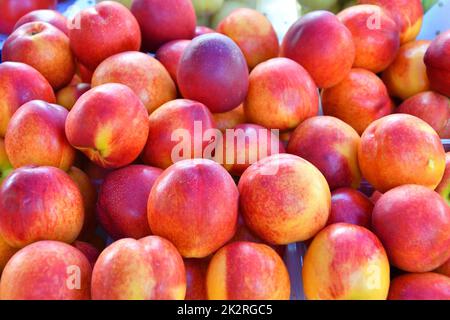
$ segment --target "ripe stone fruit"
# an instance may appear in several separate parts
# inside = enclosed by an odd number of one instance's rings
[[[329,226],[322,230],[314,239],[307,250],[302,271],[304,288],[306,298],[310,300],[385,300],[388,294],[390,278],[389,263],[386,253],[381,243],[373,233],[363,227],[344,223],[338,223]]]
[[[331,190],[341,187],[349,187],[358,188],[361,180],[361,175],[358,164],[357,152],[360,142],[360,138],[358,134],[353,128],[337,118],[326,116],[318,116],[307,119],[303,122],[295,129],[290,138],[287,149],[289,153],[299,156],[310,162],[318,168],[326,178]]]
[[[410,272],[427,272],[435,269],[447,261],[450,257],[450,208],[437,193],[425,187],[416,185],[403,185],[387,192],[376,202],[372,216],[372,228],[382,242],[389,256],[391,264],[403,270]]]
[[[330,208],[330,191],[325,178],[316,167],[307,161],[297,156],[286,154],[278,154],[263,159],[250,166],[244,173],[239,181],[240,209],[249,228],[258,236],[270,244],[286,244],[306,240],[314,236],[318,231],[324,227],[328,219]]]
[[[2,57],[3,61],[12,61],[25,63],[33,67],[41,73],[55,90],[60,89],[69,84],[75,73],[76,66],[73,55],[70,48],[69,39],[63,32],[49,23],[37,21],[24,24],[17,29],[8,37],[3,46]]]
[[[220,249],[212,258],[208,268],[206,282],[208,298],[212,300],[288,300],[290,296],[290,281],[287,269],[283,261],[277,253],[267,245],[248,242],[233,242]]]
[[[57,4],[57,0],[34,0],[28,1],[6,0],[2,0],[0,3],[0,33],[7,34],[11,33],[17,21],[23,16],[28,13],[38,9],[54,9]]]
[[[277,35],[270,21],[262,14],[255,10],[246,8],[242,8],[234,11],[223,20],[217,27],[217,31],[231,38],[239,47],[243,52],[249,68],[252,69],[261,62],[277,57],[279,52],[279,45]]]
[[[166,69],[159,61],[148,55],[140,52],[125,52],[110,57],[105,60],[98,66],[93,75],[92,82],[93,87],[108,83],[120,83],[126,85],[133,90],[140,99],[148,111],[150,113],[163,104],[169,101],[176,99],[177,95],[175,85]]]
[[[228,131],[226,134],[232,134],[234,138],[229,140],[225,137],[222,150],[216,149],[215,156],[216,161],[223,164],[223,165],[233,176],[239,176],[252,164],[270,155],[281,153],[285,153],[285,149],[279,138],[276,134],[261,126],[252,124],[240,124],[233,129]],[[219,152],[223,150],[223,154]]]
[[[67,18],[57,11],[55,10],[42,9],[40,10],[35,10],[22,16],[17,22],[14,27],[14,31],[22,25],[31,22],[35,22],[37,21],[46,22],[52,25],[60,30],[68,36],[69,31],[68,22]]]
[[[38,100],[34,100],[24,104],[18,109],[11,119],[6,132],[5,139],[6,152],[11,163],[16,168],[28,165],[49,166],[54,166],[66,171],[72,166],[75,158],[75,150],[68,142],[65,135],[65,124],[68,112],[64,107]]]
[[[0,235],[10,246],[21,248],[29,244],[43,239],[60,241],[70,243],[76,239],[83,225],[84,215],[82,196],[76,185],[64,171],[53,167],[23,167],[13,171],[5,180],[0,188]]]
[[[391,300],[450,300],[450,278],[440,274],[430,272],[428,273],[414,273],[402,275],[397,277],[392,281],[388,299]]]
[[[3,270],[5,266],[9,260],[18,250],[18,249],[12,247],[5,242],[1,236],[0,237],[0,275]]]
[[[77,239],[81,239],[85,240],[90,238],[95,232],[97,225],[96,214],[97,190],[91,181],[89,176],[79,168],[73,166],[66,172],[77,186],[83,198],[84,213],[85,211],[83,227]]]
[[[143,48],[148,51],[154,52],[163,44],[173,40],[186,39],[191,39],[194,35],[196,24],[196,16],[191,0],[134,0],[131,7],[131,11],[139,23],[142,34],[143,42]]]
[[[397,24],[400,30],[401,42],[403,44],[415,40],[421,29],[423,20],[424,11],[420,0],[359,0],[358,3],[363,4],[371,4],[378,5],[387,11]]]
[[[361,68],[355,68],[348,73],[344,80],[335,86],[322,91],[322,105],[324,114],[338,118],[350,125],[360,134],[374,121],[392,113],[393,109],[393,104],[389,96],[386,86],[376,74]]]
[[[185,259],[184,261],[186,272],[186,280],[187,284],[185,300],[207,300],[206,285],[206,275],[209,262],[210,259],[206,258],[202,259]]]
[[[93,300],[184,300],[186,289],[186,275],[182,258],[171,242],[156,236],[149,236],[139,240],[129,239],[121,239],[108,246],[100,255],[93,269],[91,291]]]
[[[23,63],[11,62],[5,62],[0,64],[0,137],[4,137],[9,121],[12,116],[20,106],[29,101],[34,100],[43,100],[51,103],[55,103],[55,96],[52,88],[46,79],[35,69]]]
[[[359,163],[362,174],[373,187],[383,193],[395,187],[406,184],[416,184],[425,186],[434,190],[443,177],[445,166],[445,152],[439,137],[432,127],[422,120],[413,116],[404,114],[396,114],[387,116],[372,123],[366,130],[362,136],[358,154]]]
[[[166,103],[152,113],[149,118],[149,131],[147,143],[144,149],[142,156],[144,163],[164,169],[181,159],[196,158],[202,158],[209,145],[215,143],[206,138],[206,132],[215,128],[212,116],[207,107],[201,103],[195,101],[183,99],[178,99]]]
[[[404,100],[413,96],[418,93],[426,91],[430,89],[430,85],[427,73],[427,69],[424,63],[424,56],[432,41],[423,40],[406,43],[401,46],[397,55],[397,56],[393,62],[383,73],[382,78],[391,95]]]
[[[129,10],[121,4],[109,1],[82,10],[71,20],[71,24],[75,26],[69,30],[70,45],[77,59],[88,69],[93,70],[105,59],[117,53],[128,51],[138,51],[141,45],[141,35],[138,23]]]
[[[106,177],[100,189],[97,210],[99,219],[108,234],[115,239],[126,238],[133,238],[138,239],[152,234],[147,219],[147,204],[150,191],[155,181],[162,172],[162,169],[141,165],[131,165],[109,173]]]
[[[195,159],[191,160],[184,160],[176,163],[162,173],[153,186],[148,201],[148,220],[152,232],[169,240],[175,245],[184,258],[203,258],[214,252],[232,238],[236,230],[238,214],[238,190],[232,178],[225,169],[215,162],[205,159]]]
[[[178,85],[181,93],[184,98],[198,101],[204,104],[214,113],[227,112],[239,106],[244,100],[247,94],[248,88],[248,68],[244,56],[238,46],[229,38],[223,35],[216,33],[210,33],[194,38],[184,51],[180,61],[177,75]]]
[[[97,259],[100,254],[100,251],[95,247],[91,244],[86,242],[76,240],[72,245],[72,246],[76,248],[83,253],[88,260],[92,268],[93,268]]]
[[[65,131],[68,141],[76,148],[83,152],[92,161],[103,168],[118,168],[129,164],[135,160],[143,149],[148,135],[148,116],[147,111],[142,103],[132,90],[126,85],[112,83],[98,86],[85,93],[76,103],[67,116]]]
[[[5,148],[4,139],[0,138],[0,184],[9,174],[13,169],[13,168],[8,158]]]
[[[370,229],[371,227],[371,220],[374,204],[369,198],[359,191],[349,188],[340,188],[335,190],[331,194],[331,206],[330,215],[327,223],[328,225],[342,222],[361,226]]]
[[[446,129],[450,124],[450,99],[433,91],[428,91],[419,93],[404,101],[397,109],[397,113],[404,113],[413,115],[425,121],[438,133],[441,138],[445,139]]]
[[[90,292],[91,268],[88,260],[81,251],[68,244],[56,241],[39,241],[25,247],[16,253],[10,260],[3,271],[0,283],[0,298],[3,300],[90,300]]]
[[[71,84],[62,89],[57,92],[56,97],[57,103],[65,108],[70,111],[72,109],[76,102],[83,94],[91,89],[91,85],[87,83],[79,83],[75,84]]]
[[[445,157],[446,161],[446,165],[443,178],[437,187],[436,190],[444,199],[447,203],[449,206],[450,204],[450,152],[447,152]]]
[[[249,83],[249,90],[244,105],[245,114],[249,122],[261,125],[269,129],[275,129],[286,130],[293,129],[307,118],[317,115],[319,107],[317,87],[309,74],[304,68],[294,61],[284,58],[275,58],[264,62],[255,67],[250,74]]]
[[[388,12],[375,5],[360,5],[356,6],[352,6],[340,12],[337,16],[344,25],[351,31],[356,50],[356,56],[353,66],[366,69],[376,73],[383,71],[392,63],[396,56],[400,45],[400,34],[396,22],[390,17]]]
[[[239,107],[230,111],[222,113],[214,113],[213,118],[217,129],[224,133],[225,133],[226,129],[232,129],[238,125],[246,122],[246,118],[244,110],[242,103]]]
[[[155,56],[162,64],[169,73],[173,81],[177,82],[177,74],[180,61],[186,47],[190,44],[191,40],[174,40],[165,44],[158,49]]]
[[[448,58],[450,54],[450,30],[441,34],[432,42],[425,55],[424,60],[426,67],[427,73],[430,83],[432,89],[437,91],[450,98],[450,59]]]
[[[307,70],[314,80],[317,86],[321,88],[326,88],[334,86],[343,80],[350,70],[355,60],[355,47],[352,37],[352,33],[339,20],[333,13],[326,11],[314,11],[303,16],[295,23],[291,26],[283,40],[281,48],[281,56],[292,59],[300,64]]]

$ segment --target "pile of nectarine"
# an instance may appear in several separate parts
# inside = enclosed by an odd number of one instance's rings
[[[263,13],[225,1],[155,0],[102,1],[67,18],[54,10],[57,1],[32,0],[22,1],[0,0],[0,33],[9,33],[3,47],[0,74],[0,299],[289,299],[299,284],[284,260],[286,245],[302,241],[308,248],[302,262],[303,291],[307,299],[450,299],[450,156],[441,139],[450,139],[450,30],[430,40],[417,40],[424,13],[420,0],[360,0],[336,14],[329,11],[312,11],[318,3],[300,0],[308,11],[282,36]],[[328,10],[338,10],[338,1],[325,1]],[[201,25],[200,18],[214,25]]]

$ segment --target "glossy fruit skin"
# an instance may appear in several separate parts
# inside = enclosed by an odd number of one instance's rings
[[[412,273],[399,276],[392,280],[388,300],[450,300],[450,277],[430,272],[428,273]]]
[[[349,188],[340,188],[332,191],[330,216],[327,223],[328,225],[336,223],[346,223],[358,225],[371,230],[371,221],[374,204],[369,198],[359,191]]]
[[[20,18],[26,14],[35,10],[42,9],[55,9],[58,0],[37,0],[27,1],[5,0],[0,1],[0,33],[4,34],[8,34],[12,32],[14,27],[16,23]]]
[[[148,219],[150,228],[154,234],[166,238],[174,244],[184,258],[203,258],[213,253],[232,238],[236,230],[238,214],[238,190],[232,178],[226,170],[214,161],[205,159],[180,160],[163,172],[156,181],[150,193],[148,201]]]
[[[238,107],[244,100],[247,94],[249,82],[248,75],[248,67],[244,56],[238,46],[229,38],[223,35],[216,33],[210,33],[194,38],[184,51],[179,66],[177,76],[178,85],[181,93],[184,98],[198,101],[204,104],[214,113],[226,112]]]
[[[385,251],[381,243],[373,233],[363,227],[344,223],[337,223],[329,226],[320,231],[309,246],[305,258],[302,272],[305,294],[308,300],[385,300],[388,294],[389,286],[389,262]]]
[[[383,244],[389,256],[391,264],[405,271],[412,272],[427,272],[436,269],[450,258],[450,208],[439,194],[425,187],[417,185],[402,185],[383,194],[375,205],[372,215],[372,228]]]
[[[192,39],[195,33],[196,21],[196,17],[193,5],[190,0],[134,0],[131,7],[131,11],[139,23],[142,34],[143,45],[143,49],[154,53],[163,44],[173,40],[186,39]]]
[[[62,242],[45,240],[36,242],[27,246],[16,253],[10,260],[3,271],[0,283],[0,300],[90,300],[91,267],[88,260],[81,251],[70,245]]]
[[[71,48],[74,54],[80,63],[90,70],[94,70],[105,59],[115,54],[128,51],[139,51],[141,44],[141,35],[138,23],[134,17],[128,9],[122,5],[116,2],[108,1],[109,2],[98,3],[95,7],[82,10],[73,18],[71,22],[74,26],[79,26],[69,29],[69,35]],[[107,19],[108,23],[104,23]],[[120,28],[116,27],[120,24]]]
[[[430,81],[430,85],[432,89],[450,98],[450,63],[448,57],[450,53],[450,31],[446,31],[438,36],[432,43],[425,54],[424,61],[427,68],[427,74]]]
[[[59,29],[61,31],[68,36],[69,31],[67,18],[57,11],[53,10],[42,9],[40,10],[36,10],[29,13],[23,16],[19,19],[14,27],[14,31],[15,30],[25,23],[39,21],[48,23]]]
[[[4,240],[10,245],[17,248],[22,248],[29,244],[43,239],[54,240],[71,243],[76,239],[82,229],[84,218],[84,212],[82,196],[76,185],[65,172],[57,168],[45,167],[24,167],[14,170],[5,180],[0,188],[0,233]]]
[[[304,67],[311,75],[318,87],[323,88],[329,88],[339,83],[347,74],[350,70],[355,60],[355,46],[353,42],[351,33],[338,19],[335,15],[327,11],[315,11],[305,15],[291,26],[283,40],[281,47],[281,56],[292,59]]]
[[[4,137],[10,119],[17,109],[25,103],[32,100],[43,100],[54,104],[56,100],[52,87],[44,77],[35,69],[23,63],[13,62],[4,62],[0,64],[0,137]]]
[[[215,253],[209,264],[206,279],[206,283],[208,298],[212,300],[288,300],[290,296],[290,283],[288,271],[284,263],[278,254],[267,245],[248,242],[234,242],[225,246]]]

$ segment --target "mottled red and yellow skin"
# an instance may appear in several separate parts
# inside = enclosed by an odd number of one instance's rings
[[[354,62],[355,58],[355,45],[354,45],[351,32],[345,27],[333,13],[326,11],[315,11],[305,15],[292,25],[284,38],[281,47],[281,56],[292,59],[300,64],[307,70],[314,80],[317,86],[321,88],[328,88],[334,86],[340,82],[346,77]]]
[[[279,45],[277,36],[271,22],[262,14],[255,10],[247,8],[241,8],[235,10],[219,23],[217,27],[217,31],[231,38],[237,44],[244,54],[248,67],[252,69],[261,62],[277,57],[279,53]]]
[[[194,157],[199,158],[203,157],[203,151],[213,142],[209,141],[203,141],[203,135],[209,129],[215,128],[214,121],[212,115],[206,106],[201,103],[195,101],[184,99],[178,99],[169,102],[163,105],[150,115],[149,120],[149,131],[147,143],[142,154],[142,159],[146,164],[164,169],[172,165],[176,159],[172,159],[172,153],[177,145],[184,142],[191,145],[191,155],[187,154],[188,150],[183,150],[187,153],[179,154],[185,159]],[[190,141],[185,141],[183,137],[172,136],[176,130],[188,130]],[[201,136],[195,133],[195,122],[201,125]],[[201,146],[201,154],[195,152],[197,144]]]
[[[278,154],[262,159],[248,168],[241,177],[239,182],[240,204],[240,209],[247,225],[255,234],[270,244],[286,244],[306,240],[312,237],[325,226],[329,216],[331,196],[329,187],[325,178],[316,167],[302,158],[288,154]]]
[[[361,138],[361,142],[358,152],[359,165],[364,178],[376,189],[383,193],[395,187],[406,184],[416,184],[425,186],[434,190],[443,177],[445,166],[445,152],[438,134],[424,121],[416,117],[405,114],[395,114],[387,116],[372,123],[366,130]]]
[[[93,268],[100,254],[100,252],[96,247],[89,243],[77,240],[71,245],[73,246],[83,253],[89,262],[91,266],[91,268]]]
[[[442,179],[437,187],[435,191],[439,193],[444,199],[447,203],[449,206],[450,204],[450,152],[447,152],[445,157],[446,161],[446,165],[443,178]]]
[[[237,125],[231,130],[227,130],[224,137],[223,148],[219,150],[217,147],[215,154],[216,159],[220,160],[224,167],[234,176],[239,176],[252,164],[270,155],[281,153],[285,153],[284,145],[280,142],[279,137],[264,127],[254,124],[247,123]],[[226,135],[230,135],[233,134],[234,139],[230,139],[232,143],[228,143],[228,139]]]
[[[247,94],[249,82],[248,75],[248,68],[244,55],[235,42],[228,37],[218,33],[210,33],[194,38],[188,46],[186,47],[179,63],[177,77],[178,85],[181,94],[184,98],[198,101],[204,104],[214,113],[220,113],[229,111],[239,106],[244,100]]]
[[[16,23],[20,18],[26,14],[35,10],[42,9],[52,9],[56,8],[57,0],[34,0],[24,1],[8,0],[4,0],[0,2],[0,33],[4,34],[8,34],[12,32]]]
[[[438,133],[441,138],[445,139],[445,131],[447,126],[450,125],[450,99],[436,92],[431,91],[427,91],[415,95],[403,102],[397,109],[397,113],[404,113],[413,115],[425,121]]]
[[[300,65],[294,61],[286,58],[274,58],[260,64],[252,70],[249,79],[249,91],[244,103],[244,109],[246,117],[249,122],[261,125],[269,129],[276,129],[285,130],[294,129],[299,123],[308,118],[317,115],[319,108],[317,87],[308,72]]]
[[[194,37],[200,36],[204,34],[213,33],[216,31],[208,27],[204,26],[196,26],[195,31]]]
[[[202,159],[194,159],[179,161],[163,172],[156,181],[150,193],[148,201],[148,221],[153,234],[166,238],[173,243],[184,258],[203,258],[213,253],[232,238],[236,230],[238,214],[238,190],[232,178],[224,168],[212,160]]]
[[[246,117],[242,103],[240,106],[230,111],[222,113],[214,113],[213,118],[217,129],[224,133],[226,129],[232,129],[238,125],[246,122]]]
[[[8,126],[5,137],[5,146],[8,157],[12,165],[16,168],[29,165],[46,166],[54,166],[66,171],[71,167],[75,159],[75,150],[68,142],[65,135],[65,124],[68,113],[66,109],[58,105],[48,103],[44,101],[34,100],[26,103],[17,110],[11,119]]]
[[[92,86],[94,87],[108,83],[120,83],[126,85],[131,88],[140,99],[150,114],[152,112],[166,102],[176,99],[177,96],[176,87],[169,74],[162,64],[157,60],[149,55],[139,52],[124,52],[110,57],[103,61],[96,69],[92,78]]]
[[[91,267],[88,260],[81,251],[68,244],[56,241],[38,241],[18,251],[9,261],[3,271],[0,284],[0,300],[90,300]]]
[[[54,240],[71,243],[76,239],[83,225],[84,218],[83,201],[82,196],[76,185],[67,174],[58,168],[50,167],[23,167],[13,171],[4,181],[0,188],[0,234],[11,247],[21,248],[33,242],[41,240]]]
[[[184,261],[186,272],[186,280],[187,284],[185,300],[207,300],[206,280],[206,276],[209,263],[210,259],[208,257],[203,259],[184,259]]]
[[[13,169],[12,165],[9,160],[5,149],[4,139],[0,137],[0,184],[9,174]]]
[[[9,245],[5,242],[1,236],[0,237],[0,276],[3,270],[3,269],[9,260],[18,250],[17,248],[14,248]]]
[[[141,44],[141,35],[138,22],[130,11],[126,7],[116,2],[108,1],[97,4],[93,7],[89,7],[80,11],[70,22],[74,27],[69,30],[70,45],[72,50],[79,62],[89,69],[94,70],[105,59],[115,54],[128,51],[139,51]]]
[[[353,67],[366,69],[376,73],[383,71],[392,63],[396,56],[400,45],[400,33],[396,23],[385,10],[375,5],[361,5],[350,7],[340,12],[337,16],[344,25],[351,31],[356,52],[355,61]]]
[[[143,48],[148,51],[154,52],[163,44],[173,40],[186,39],[192,39],[195,33],[196,19],[194,8],[190,0],[134,0],[131,7],[131,11],[139,23],[142,34]]]
[[[385,300],[388,294],[390,278],[390,271],[388,258],[382,245],[375,235],[367,229],[360,226],[344,223],[338,223],[329,226],[324,229],[314,238],[305,255],[302,273],[305,296],[310,300]]]
[[[212,300],[288,300],[290,296],[290,281],[287,269],[283,261],[277,253],[267,245],[241,241],[229,244],[220,249],[212,258],[207,271],[206,284],[208,298]]]
[[[427,273],[415,273],[405,274],[392,279],[388,300],[450,300],[450,277],[435,273],[429,272]]]
[[[155,58],[159,60],[169,73],[173,81],[177,82],[177,74],[180,61],[186,47],[190,44],[191,40],[175,40],[168,42],[160,47],[156,52]]]
[[[147,204],[150,191],[156,180],[163,171],[162,169],[141,165],[131,165],[109,173],[106,177],[100,189],[99,198],[97,205],[97,211],[100,222],[108,234],[114,239],[129,238],[139,239],[152,234],[148,224],[147,213]]]
[[[257,243],[265,244],[269,246],[273,249],[279,254],[281,258],[283,258],[286,250],[286,245],[275,245],[269,244],[253,233],[246,225],[242,214],[239,214],[236,232],[232,239],[228,242],[230,243],[238,241],[243,241]]]
[[[338,223],[345,223],[362,226],[370,230],[371,226],[371,220],[374,204],[369,198],[359,191],[349,188],[341,188],[334,190],[331,194],[331,206],[330,215],[327,223],[328,225]]]
[[[77,186],[81,194],[83,199],[84,211],[84,220],[83,227],[77,239],[89,239],[94,232],[97,226],[96,214],[97,190],[86,173],[80,169],[73,166],[66,172]]]
[[[347,187],[358,188],[361,180],[361,175],[358,164],[357,153],[360,142],[360,137],[356,131],[350,126],[344,122],[336,118],[327,116],[317,116],[308,119],[301,123],[293,132],[289,140],[287,152],[299,156],[310,162],[318,168],[326,178],[331,190],[342,187]]]
[[[7,39],[4,44],[2,54],[2,61],[8,61],[21,62],[32,66],[46,78],[55,91],[69,84],[75,73],[76,66],[74,58],[69,45],[69,39],[66,34],[49,23],[37,21],[24,24],[14,31]]]
[[[425,187],[416,185],[403,185],[387,192],[376,202],[372,216],[372,228],[382,242],[389,256],[391,264],[403,270],[410,272],[425,272],[432,271],[447,261],[450,257],[450,208],[437,193]]]
[[[448,277],[450,277],[450,257],[446,262],[435,270],[435,272],[442,274]]]
[[[424,63],[424,56],[431,42],[426,40],[420,40],[407,43],[401,46],[397,56],[393,62],[382,74],[382,79],[389,91],[390,95],[397,97],[404,100],[424,91],[430,90],[430,85],[425,64]]]
[[[22,16],[17,22],[14,27],[14,30],[18,29],[21,25],[31,22],[38,22],[36,21],[46,22],[52,25],[57,28],[61,31],[68,36],[69,31],[67,18],[56,10],[42,9],[38,10],[34,10]]]
[[[43,100],[54,104],[56,100],[52,88],[46,79],[35,69],[23,63],[11,62],[5,62],[0,64],[0,137],[4,137],[10,119],[17,109],[26,102],[33,100]]]
[[[57,103],[65,108],[70,111],[73,107],[79,98],[85,93],[91,89],[91,85],[88,83],[77,83],[73,84],[70,84],[60,90],[56,93],[56,99]]]
[[[148,114],[144,105],[130,88],[122,84],[111,83],[98,86],[90,90],[80,97],[67,116],[65,131],[68,141],[76,148],[84,153],[94,163],[105,168],[117,168],[130,164],[137,158],[144,147],[148,136]]]
[[[184,300],[186,290],[186,274],[182,258],[172,243],[160,237],[154,236],[149,236],[139,240],[131,239],[121,239],[108,246],[100,255],[94,267],[92,277],[91,293],[94,300]]]
[[[397,24],[400,31],[400,38],[402,44],[415,40],[421,29],[423,19],[424,11],[420,0],[359,0],[358,3],[363,4],[372,4],[380,6],[388,12]]]
[[[336,117],[342,120],[351,126],[361,135],[368,126],[374,121],[392,113],[393,109],[393,104],[390,98],[386,87],[377,75],[367,70],[359,68],[353,68],[347,75],[342,82],[335,86],[322,91],[322,105],[324,114]]]
[[[436,37],[429,47],[425,55],[424,60],[426,67],[427,75],[432,89],[437,91],[450,98],[450,59],[447,58],[450,54],[450,31],[446,31]]]

